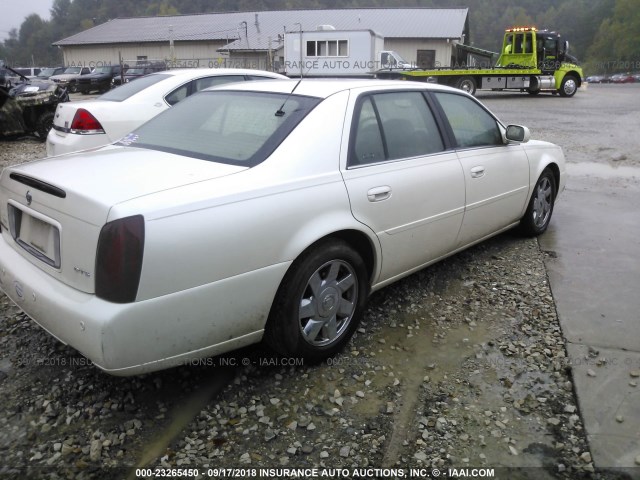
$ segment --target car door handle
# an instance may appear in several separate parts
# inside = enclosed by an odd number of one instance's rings
[[[477,166],[472,168],[471,168],[470,172],[472,178],[479,178],[485,175],[485,168],[482,166]]]
[[[369,189],[367,193],[367,197],[370,202],[376,202],[385,200],[391,197],[391,191],[392,191],[390,186],[380,186]]]

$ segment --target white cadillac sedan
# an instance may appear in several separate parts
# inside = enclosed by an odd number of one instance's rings
[[[546,231],[557,195],[565,186],[565,159],[559,146],[530,139],[526,127],[502,125],[478,100],[456,89],[414,82],[371,80],[272,81],[231,84],[200,92],[146,123],[114,145],[92,151],[49,158],[5,169],[0,179],[0,286],[19,307],[56,338],[69,344],[110,374],[127,375],[166,368],[263,340],[282,354],[317,360],[333,355],[348,342],[360,319],[370,293],[469,246],[516,226],[527,236]]]
[[[135,82],[128,83],[106,93],[94,100],[60,103],[55,113],[53,124],[46,141],[47,155],[51,156],[103,146],[115,142],[153,117],[194,93],[206,88],[232,82],[269,79],[286,79],[287,77],[276,73],[249,69],[181,69],[160,72],[142,77]]]

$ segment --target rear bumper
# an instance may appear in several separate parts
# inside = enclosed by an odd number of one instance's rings
[[[116,375],[134,375],[181,365],[197,359],[223,353],[260,341],[275,291],[289,264],[280,264],[199,287],[148,300],[125,304],[114,304],[72,288],[58,281],[25,259],[8,244],[6,234],[0,237],[0,288],[32,319],[60,341],[73,347],[104,371]]]
[[[52,156],[75,152],[88,149],[100,147],[112,143],[107,134],[101,134],[81,135],[70,133],[60,132],[52,128],[47,136],[46,145],[47,156]]]

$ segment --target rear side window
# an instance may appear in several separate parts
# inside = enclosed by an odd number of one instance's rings
[[[467,148],[499,145],[503,145],[502,137],[496,120],[476,102],[470,98],[462,95],[448,93],[438,92],[434,94],[441,106],[448,120],[459,148]]]
[[[444,145],[438,128],[432,113],[421,92],[391,92],[369,95],[364,98],[356,109],[354,119],[352,147],[350,153],[349,165],[352,166],[426,155],[443,151]]]
[[[172,106],[181,101],[185,99],[189,94],[189,89],[192,83],[193,82],[189,82],[184,84],[165,96],[165,100],[168,104]]]

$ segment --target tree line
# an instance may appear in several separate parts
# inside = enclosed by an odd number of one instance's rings
[[[588,73],[610,73],[620,71],[640,70],[640,11],[637,0],[475,0],[469,4],[470,42],[473,46],[499,52],[504,29],[510,26],[535,26],[557,31],[570,43],[571,53],[580,60]],[[460,0],[222,0],[54,0],[49,21],[36,14],[27,16],[19,27],[11,30],[7,39],[0,43],[0,59],[13,66],[50,66],[62,64],[62,52],[51,44],[114,18],[220,12],[330,8],[357,8],[430,7],[449,8],[461,6]]]

